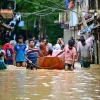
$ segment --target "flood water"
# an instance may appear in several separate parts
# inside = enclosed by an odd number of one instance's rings
[[[20,68],[10,67],[6,70],[4,71],[0,71],[0,100],[100,100],[100,67],[94,65],[89,69],[80,69],[82,68],[78,65],[80,64],[75,64],[76,68],[74,72],[69,71],[67,72],[63,70],[48,70],[40,69],[36,71],[31,70],[27,70],[24,68]]]

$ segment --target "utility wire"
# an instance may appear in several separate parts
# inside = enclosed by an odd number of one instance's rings
[[[51,9],[55,9],[59,10],[64,11],[64,9],[62,9],[51,7],[47,6],[37,3],[26,0],[24,1],[32,4],[34,4],[40,6]]]
[[[48,15],[53,13],[53,12],[57,10],[64,11],[69,11],[69,10],[73,12],[76,12],[74,13],[81,15],[75,11],[74,11],[71,9],[66,10],[57,8],[54,8],[54,6],[52,7],[47,6],[38,4],[38,3],[33,2],[26,0],[25,0],[26,2],[40,6],[47,8],[49,9],[47,10],[52,9],[53,11],[49,13],[41,13],[42,11],[46,11],[47,9],[42,10],[40,11],[29,13],[25,13],[23,14],[28,14],[28,16],[32,14],[40,16]],[[84,10],[83,12],[85,12]],[[83,1],[84,1],[85,0],[83,0]],[[82,2],[82,1],[81,0],[81,2]]]
[[[39,14],[37,13],[33,13],[26,16],[22,16],[25,17],[29,17],[27,16],[34,14],[32,15],[43,16],[47,16],[51,14],[53,14],[54,11],[52,11],[52,12],[44,14],[44,13]]]
[[[62,2],[59,2],[57,3],[53,1],[49,0],[48,1],[56,5],[53,6],[56,7],[56,6],[59,7],[64,7],[65,9],[65,6],[63,6],[64,4],[63,5],[61,4],[65,2],[66,1]],[[59,3],[59,4],[58,5],[58,3]]]
[[[41,13],[41,12],[49,10],[49,7],[48,9],[44,9],[39,11],[28,13],[23,13],[22,11],[22,14],[32,14]]]
[[[72,10],[74,9],[66,9],[68,10],[56,8],[43,5],[37,4],[39,3],[32,2],[28,0],[25,0],[26,2],[40,6],[47,8],[54,9],[62,11],[69,11],[69,10],[73,12],[76,12],[74,13],[81,15],[75,11]],[[83,0],[83,1],[84,1],[85,0]],[[83,12],[84,12],[84,11],[83,10]]]
[[[52,7],[45,6],[46,8],[46,9],[40,11],[29,13],[21,13],[23,14],[27,14],[29,15],[23,17],[27,17],[32,14],[41,16],[45,16],[51,14],[56,10],[59,8],[53,8],[55,6]],[[41,13],[41,12],[49,10],[51,8],[52,8],[52,11],[52,12],[48,13],[44,14],[46,13]],[[33,2],[32,2],[25,0],[26,1],[33,4]],[[37,5],[37,3],[34,3],[35,4]],[[40,5],[39,3],[38,5]],[[61,8],[60,10],[62,10]],[[61,3],[62,3],[62,2],[61,1]],[[55,4],[56,4],[56,3],[55,2]],[[43,5],[42,4],[42,6],[43,6]],[[58,5],[57,4],[57,6],[58,6]],[[63,7],[64,7],[64,6],[63,5]],[[47,8],[48,7],[48,10]],[[38,15],[38,13],[39,13],[39,14]]]

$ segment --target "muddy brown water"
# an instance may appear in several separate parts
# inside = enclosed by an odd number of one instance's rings
[[[67,72],[63,70],[48,70],[40,69],[36,71],[31,70],[27,70],[24,68],[17,68],[13,66],[8,67],[8,69],[4,71],[0,71],[0,100],[100,100],[100,67],[96,65],[92,65],[90,69],[85,69],[81,68],[79,64],[76,64],[75,67],[76,67],[75,71],[72,72],[70,71]]]

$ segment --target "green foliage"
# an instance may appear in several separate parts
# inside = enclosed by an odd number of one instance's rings
[[[40,16],[37,15],[44,15],[49,13],[53,11],[53,14],[52,14],[42,17],[45,24],[44,24],[46,28],[46,35],[47,35],[50,42],[55,43],[57,39],[58,38],[63,36],[63,29],[60,28],[60,25],[54,24],[54,21],[57,20],[58,20],[59,14],[59,12],[63,11],[59,9],[63,9],[65,8],[61,6],[64,6],[64,0],[16,0],[18,8],[17,11],[18,12],[24,13],[23,16],[23,20],[25,21],[25,25],[24,29],[32,30],[33,32],[34,20],[38,19],[36,20],[40,23],[41,23],[40,20]],[[36,30],[34,34],[39,34],[36,32],[38,32],[42,29],[39,28],[44,27],[42,25],[38,24],[38,27],[41,27],[36,29],[38,30],[37,31]],[[35,14],[26,15],[26,13],[34,13],[35,11]],[[54,9],[55,7],[55,11]]]

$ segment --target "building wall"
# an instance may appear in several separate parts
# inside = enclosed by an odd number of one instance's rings
[[[67,44],[68,40],[73,36],[75,40],[81,36],[79,36],[77,35],[78,31],[77,29],[74,34],[74,31],[70,31],[69,29],[64,29],[64,36],[63,34],[64,38],[63,36],[65,44]]]
[[[67,43],[69,39],[73,36],[75,40],[80,38],[80,36],[84,36],[85,39],[88,39],[89,37],[89,35],[88,34],[84,34],[78,35],[78,32],[80,31],[77,30],[76,29],[74,34],[74,30],[69,31],[71,30],[69,29],[64,29],[64,36],[63,34],[64,37],[63,38],[65,43]],[[84,29],[83,25],[82,27],[81,25],[81,29]]]

